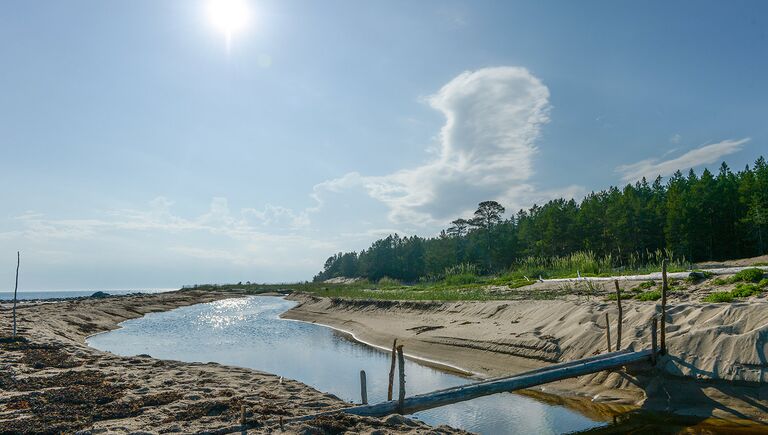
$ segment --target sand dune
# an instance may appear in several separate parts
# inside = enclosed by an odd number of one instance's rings
[[[406,352],[413,356],[441,361],[485,377],[507,375],[561,361],[568,361],[607,351],[605,313],[609,313],[612,330],[612,340],[615,347],[617,310],[615,304],[590,301],[544,300],[441,302],[341,300],[296,294],[289,297],[302,303],[283,316],[328,325],[353,333],[360,340],[384,347],[390,346],[394,337],[405,345]],[[605,372],[543,386],[542,391],[571,395],[581,394],[592,400],[703,415],[733,418],[752,418],[768,422],[768,301],[757,299],[750,302],[731,304],[676,303],[670,307],[667,332],[668,356],[661,358],[658,372],[646,367],[635,367],[626,372]],[[625,301],[622,347],[638,349],[650,346],[650,321],[658,309],[656,303]]]

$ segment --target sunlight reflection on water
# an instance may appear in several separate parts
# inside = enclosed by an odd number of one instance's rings
[[[280,319],[279,315],[297,303],[275,297],[255,296],[196,305],[161,313],[152,313],[142,318],[125,321],[120,329],[91,337],[87,342],[93,347],[122,355],[149,354],[157,358],[196,362],[214,362],[256,369],[298,380],[321,391],[332,393],[347,401],[359,401],[359,370],[364,369],[368,375],[369,402],[374,403],[386,399],[387,382],[390,360],[389,353],[355,342],[346,335],[332,329],[313,324]],[[445,424],[484,434],[523,433],[560,433],[580,430],[602,425],[563,407],[547,405],[517,394],[504,393],[418,413],[416,417],[432,425]],[[467,383],[467,379],[433,369],[408,360],[406,366],[408,395],[416,394]]]

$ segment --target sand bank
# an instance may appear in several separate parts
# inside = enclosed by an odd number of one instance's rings
[[[315,433],[319,430],[348,430],[361,433],[461,433],[448,427],[433,428],[398,416],[380,419],[350,417],[318,419],[307,423],[286,424],[280,431],[278,421],[342,408],[348,404],[334,396],[322,393],[298,382],[253,370],[220,365],[159,360],[146,356],[122,357],[90,348],[84,342],[88,335],[117,328],[119,322],[149,313],[238,296],[231,293],[183,291],[158,294],[76,300],[52,303],[26,302],[18,305],[20,335],[28,341],[9,342],[11,320],[10,303],[0,304],[0,433],[76,432],[93,433],[153,433],[210,431],[238,424],[242,404],[246,406],[248,421],[256,427],[250,433]]]
[[[615,346],[616,304],[591,301],[542,300],[442,302],[342,300],[296,294],[289,297],[301,303],[283,315],[287,318],[324,324],[349,332],[362,341],[389,348],[394,338],[405,345],[406,353],[416,357],[440,361],[486,377],[507,375],[557,362],[574,360],[606,351],[605,312],[609,313]],[[629,368],[625,371],[599,373],[543,386],[540,391],[562,395],[582,396],[593,402],[668,411],[691,416],[768,421],[768,303],[762,300],[747,303],[731,304],[678,303],[671,307],[667,338],[669,355],[661,359],[656,371],[648,365]],[[638,349],[650,346],[650,320],[657,310],[656,304],[625,300],[622,347]]]

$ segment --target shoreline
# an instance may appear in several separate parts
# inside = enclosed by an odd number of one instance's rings
[[[300,303],[283,314],[282,318],[319,324],[346,332],[361,342],[391,352],[386,345],[396,338],[415,359],[428,359],[463,368],[484,378],[504,376],[558,362],[577,359],[604,351],[604,328],[599,326],[602,312],[612,307],[605,303],[562,301],[419,302],[329,299],[297,293],[287,297]],[[730,368],[750,363],[748,355],[728,354],[719,349],[731,347],[743,337],[760,338],[760,320],[751,318],[765,305],[743,313],[736,323],[751,322],[755,327],[706,344],[710,354],[693,357],[689,354],[687,335],[708,335],[707,329],[728,329],[728,325],[709,325],[701,331],[694,328],[681,335],[681,327],[667,333],[670,355],[661,359],[658,371],[647,367],[632,367],[622,372],[603,372],[548,384],[529,390],[525,394],[555,395],[576,409],[601,407],[600,416],[606,421],[611,407],[625,411],[671,412],[682,417],[721,419],[740,424],[756,424],[764,429],[768,419],[768,388],[764,380],[750,381],[755,372],[740,371]],[[644,325],[653,313],[655,304],[627,304],[625,322],[626,348],[641,348],[648,333]],[[708,311],[717,310],[736,311],[741,308],[703,306],[675,307],[676,316],[683,314],[695,326],[697,317],[704,323],[714,323],[719,318]],[[700,368],[730,364],[722,377],[710,369],[708,378],[698,372]],[[764,363],[757,373],[768,372],[768,367]],[[568,337],[574,330],[579,337]]]
[[[102,431],[113,433],[128,433],[140,431],[193,433],[239,427],[242,406],[246,408],[246,419],[252,433],[271,433],[278,429],[280,420],[326,412],[333,412],[350,405],[334,395],[318,391],[308,385],[256,370],[213,363],[193,363],[156,359],[148,355],[125,357],[98,350],[87,345],[87,337],[119,328],[119,323],[155,312],[160,312],[186,306],[246,296],[235,292],[214,292],[183,290],[172,292],[24,304],[17,307],[21,340],[10,340],[10,304],[0,304],[0,338],[0,392],[0,427],[11,433]],[[285,424],[283,433],[300,433],[334,427],[354,432],[368,433],[378,428],[394,434],[413,434],[431,431],[448,434],[465,432],[445,426],[435,427],[396,415],[380,419],[334,415],[306,421]]]
[[[434,368],[446,372],[456,374],[463,377],[470,378],[483,379],[483,373],[474,372],[464,369],[458,366],[449,364],[444,362],[403,352],[405,358],[419,363],[422,365]],[[338,327],[317,322],[289,318],[285,318],[281,316],[281,320],[290,321],[313,324],[328,328],[347,336],[356,342],[361,344],[367,346],[390,353],[393,351],[387,347],[363,340],[350,331]]]

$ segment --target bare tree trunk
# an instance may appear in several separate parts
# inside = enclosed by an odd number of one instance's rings
[[[21,252],[17,251],[17,261],[16,276],[14,293],[13,308],[13,337],[15,338],[17,334],[16,308],[17,302],[18,278],[19,269],[20,261],[20,253]]]

